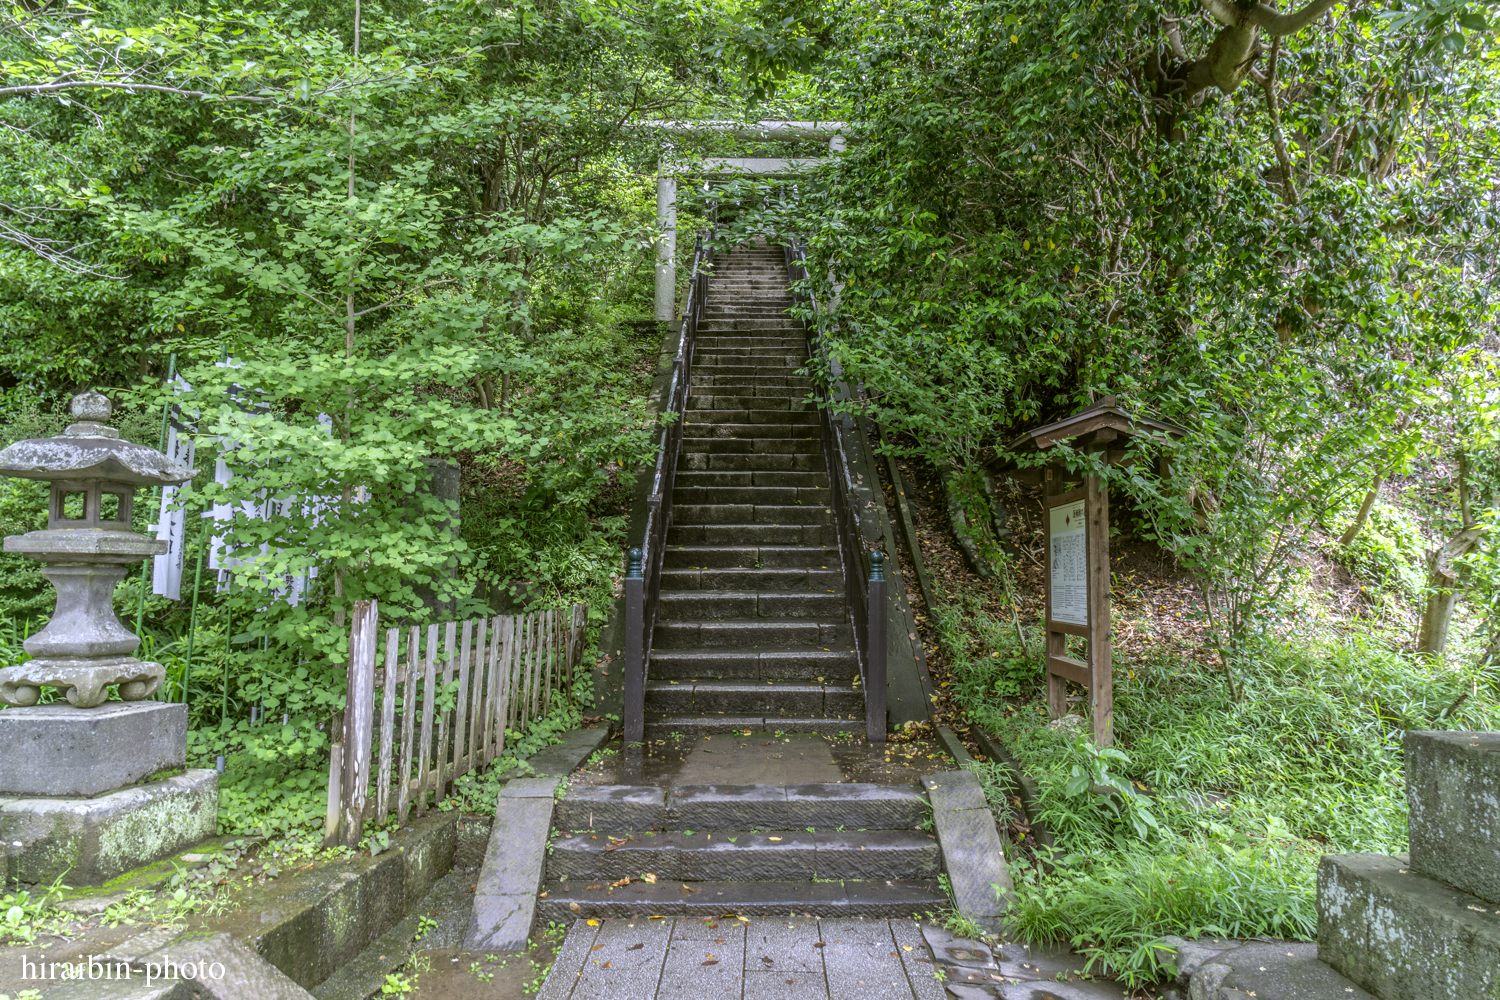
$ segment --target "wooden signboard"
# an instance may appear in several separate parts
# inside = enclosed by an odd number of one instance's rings
[[[1112,745],[1112,666],[1110,633],[1109,492],[1097,476],[1087,475],[1084,487],[1061,493],[1062,471],[1050,467],[1045,470],[1044,491],[1046,537],[1044,575],[1046,630],[1045,642],[1049,713],[1055,719],[1067,714],[1066,681],[1076,682],[1086,688],[1095,742],[1102,747]],[[1086,639],[1086,651],[1083,660],[1067,655],[1067,639],[1071,634]]]

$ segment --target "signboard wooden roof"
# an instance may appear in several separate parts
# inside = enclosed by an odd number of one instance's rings
[[[1021,435],[1010,444],[1009,451],[1019,455],[1047,450],[1062,442],[1071,442],[1076,446],[1096,445],[1109,451],[1108,461],[1118,463],[1124,459],[1124,443],[1132,437],[1159,437],[1182,438],[1186,433],[1185,429],[1162,421],[1132,413],[1118,406],[1116,396],[1104,397],[1064,419],[1038,427]],[[1019,478],[1040,477],[1038,468],[1019,469]],[[999,470],[1015,470],[1016,462],[996,461],[993,465]]]

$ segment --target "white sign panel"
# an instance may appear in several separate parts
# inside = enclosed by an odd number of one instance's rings
[[[1051,609],[1050,620],[1057,622],[1081,626],[1088,626],[1087,559],[1085,530],[1086,522],[1086,504],[1084,499],[1052,507],[1049,512],[1049,554]]]

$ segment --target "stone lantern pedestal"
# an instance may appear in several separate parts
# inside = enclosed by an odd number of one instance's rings
[[[24,641],[30,661],[0,670],[0,702],[12,706],[0,712],[0,834],[7,882],[48,883],[59,877],[72,886],[100,884],[124,872],[166,857],[216,833],[217,773],[211,770],[185,770],[187,706],[146,700],[163,682],[163,667],[134,657],[140,640],[119,622],[112,607],[113,590],[136,563],[165,550],[165,544],[130,531],[134,491],[141,486],[179,484],[195,474],[157,451],[124,441],[106,423],[112,409],[106,397],[90,392],[74,398],[71,411],[79,420],[58,437],[18,442],[0,452],[0,474],[50,482],[48,528],[4,539],[4,550],[37,559],[58,593],[54,614],[47,626]],[[47,688],[66,699],[38,704]]]

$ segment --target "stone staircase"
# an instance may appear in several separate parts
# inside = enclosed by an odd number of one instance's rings
[[[680,460],[673,490],[673,522],[667,540],[645,700],[648,737],[769,729],[821,732],[854,731],[863,727],[863,698],[845,603],[817,413],[809,400],[811,381],[796,372],[808,359],[805,328],[784,314],[791,301],[781,249],[751,244],[718,257],[698,331]]]
[[[902,917],[935,912],[951,904],[937,882],[943,861],[923,786],[848,783],[788,785],[583,786],[571,789],[557,801],[538,916],[544,921],[627,916],[747,916]]]
[[[810,380],[796,373],[808,359],[804,327],[784,314],[791,302],[781,250],[753,243],[718,257],[697,335],[691,385],[646,688],[647,755],[657,746],[694,744],[697,761],[654,784],[573,785],[555,804],[538,916],[543,920],[640,916],[807,915],[823,917],[905,917],[949,906],[938,880],[943,861],[928,794],[922,785],[842,782],[822,734],[863,731],[863,701],[830,505],[829,485]],[[708,760],[726,765],[712,773],[747,783],[718,784],[701,769]],[[776,770],[795,758],[802,771]],[[808,778],[815,758],[823,778]]]

